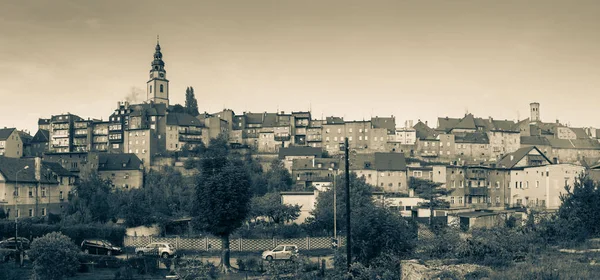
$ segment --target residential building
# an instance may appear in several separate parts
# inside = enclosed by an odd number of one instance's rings
[[[388,193],[401,193],[408,194],[408,178],[406,161],[404,155],[399,153],[375,153],[373,154],[358,154],[350,157],[350,170],[358,175],[357,176],[365,178],[366,182]]]
[[[97,170],[98,166],[98,161],[99,153],[95,152],[82,152],[60,153],[54,153],[48,152],[43,155],[43,160],[47,162],[52,162],[60,164],[62,167],[71,173],[80,178],[86,177],[92,172]]]
[[[307,134],[306,136],[307,146],[314,147],[322,148],[322,144],[323,124],[323,120],[311,120],[309,128],[307,128]]]
[[[39,157],[49,150],[49,131],[44,129],[38,129],[38,130],[30,142],[30,152],[27,156]]]
[[[322,125],[322,146],[324,151],[331,155],[341,154],[340,145],[344,143],[344,137],[346,136],[345,125],[343,118],[335,117],[326,117],[325,121]]]
[[[49,213],[60,214],[64,208],[68,200],[68,195],[72,189],[76,177],[59,165],[42,161],[40,157],[19,159],[0,156],[0,205],[4,210],[8,218],[13,219],[16,217],[36,217],[45,216]]]
[[[140,159],[134,154],[127,153],[123,154],[115,154],[104,153],[99,154],[98,167],[98,173],[100,177],[110,180],[113,186],[126,189],[135,189],[143,186],[144,174],[144,167]]]
[[[293,136],[293,145],[306,145],[307,130],[310,124],[311,120],[311,116],[310,112],[292,112],[291,117],[292,122],[291,123],[291,132]]]
[[[290,173],[296,184],[305,188],[313,186],[318,189],[329,186],[334,181],[334,177],[342,174],[343,170],[340,171],[340,164],[339,159],[329,158],[319,158],[313,157],[311,158],[295,157],[292,161]]]
[[[50,120],[50,142],[49,151],[55,153],[64,153],[75,152],[76,150],[73,140],[75,127],[74,126],[75,122],[84,120],[79,116],[68,113],[66,114],[52,116]]]
[[[92,127],[91,148],[90,146],[91,151],[102,152],[108,152],[110,147],[109,136],[109,130],[110,122],[106,121],[94,121]]]
[[[166,135],[166,149],[169,151],[179,151],[186,145],[190,148],[194,148],[203,142],[203,130],[204,126],[200,120],[186,113],[169,113],[167,116],[166,126],[167,124]],[[150,150],[149,146],[144,148],[145,149]]]
[[[92,144],[92,137],[93,121],[89,120],[74,120],[73,143],[73,152],[86,152],[91,150]]]
[[[139,129],[129,129],[125,132],[124,143],[124,149],[130,154],[135,154],[142,162],[146,168],[149,168],[152,162],[154,155],[159,152],[158,144],[159,142],[159,138],[154,129],[145,128],[147,129],[141,128]]]
[[[45,130],[50,131],[51,127],[50,123],[50,119],[39,118],[38,121],[38,130]]]
[[[18,131],[18,133],[22,142],[22,156],[31,156],[32,152],[32,143],[33,137],[26,131]]]
[[[299,159],[307,159],[311,160],[316,158],[320,158],[322,155],[322,150],[318,148],[303,146],[291,146],[279,149],[278,153],[278,157],[283,163],[286,168],[292,173],[292,165],[294,160]]]
[[[20,135],[19,131],[15,128],[8,128],[4,127],[6,128],[0,129],[0,156],[3,156],[15,158],[19,158],[23,156],[23,142]]]
[[[124,142],[124,133],[126,129],[129,124],[129,116],[133,110],[129,106],[129,102],[118,102],[117,107],[113,113],[109,118],[108,129],[108,151],[112,153],[123,153],[124,149],[123,140]],[[98,136],[103,136],[104,131],[100,130]],[[94,132],[94,138],[96,135]]]

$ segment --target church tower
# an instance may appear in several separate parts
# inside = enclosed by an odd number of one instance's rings
[[[158,41],[158,36],[157,39],[157,43],[155,48],[154,59],[151,64],[151,68],[149,76],[150,78],[147,84],[147,94],[148,100],[157,103],[163,103],[169,106],[169,82],[166,78],[166,72],[164,68],[165,63],[162,58],[161,48]]]

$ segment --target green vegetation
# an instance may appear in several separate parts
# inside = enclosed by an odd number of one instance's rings
[[[28,254],[33,261],[33,273],[36,279],[45,280],[43,279],[54,280],[62,279],[68,276],[74,276],[79,267],[79,259],[78,261],[79,248],[66,236],[57,232],[53,232],[34,240],[31,245],[31,249]]]

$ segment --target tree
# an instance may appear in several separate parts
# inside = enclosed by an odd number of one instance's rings
[[[428,206],[430,211],[429,220],[429,226],[432,227],[433,225],[434,208],[439,208],[441,207],[448,208],[448,203],[440,198],[446,196],[452,191],[445,188],[441,188],[442,184],[431,181],[413,177],[411,177],[410,180],[409,187],[415,190],[415,193],[420,197],[429,201],[423,205]]]
[[[293,183],[293,180],[289,172],[285,167],[282,161],[278,159],[276,159],[271,162],[269,170],[267,171],[265,175],[267,183],[267,192],[272,192],[289,191]]]
[[[288,205],[281,203],[281,199],[279,193],[268,193],[261,197],[253,197],[251,201],[251,215],[253,218],[262,217],[268,217],[272,222],[276,224],[280,224],[292,221],[298,218],[300,214],[300,206],[296,204],[297,205]]]
[[[250,183],[250,177],[244,168],[243,161],[228,158],[226,154],[222,154],[223,151],[222,146],[215,147],[209,145],[207,152],[213,156],[201,160],[201,171],[197,180],[195,200],[193,211],[193,227],[210,233],[221,238],[223,246],[223,251],[221,257],[221,269],[225,272],[231,271],[230,260],[229,235],[235,230],[241,226],[247,215],[249,210],[250,195],[249,191]],[[219,142],[210,141],[215,145],[219,145]]]
[[[79,263],[78,259],[79,249],[70,238],[58,232],[52,232],[34,240],[31,244],[31,248],[28,254],[33,261],[33,269],[36,279],[47,279],[49,280],[62,279],[68,276],[73,276],[79,267]]]
[[[194,90],[193,87],[188,87],[186,90],[185,108],[185,112],[195,117],[199,115],[198,106],[198,104],[194,94]]]
[[[100,177],[97,173],[93,172],[79,182],[74,189],[74,193],[70,198],[70,203],[67,212],[70,217],[71,222],[83,223],[98,222],[107,222],[109,219],[114,218],[114,209],[110,208],[109,201],[113,199],[111,193],[112,184],[110,180],[106,180]]]
[[[171,109],[171,112],[174,113],[185,113],[186,111],[184,107],[183,106],[179,104],[175,104]]]
[[[558,239],[569,239],[578,241],[582,241],[591,236],[597,236],[600,232],[600,190],[597,183],[587,176],[580,176],[575,182],[573,187],[565,186],[566,193],[562,194],[560,198],[562,202],[557,214],[554,230]]]

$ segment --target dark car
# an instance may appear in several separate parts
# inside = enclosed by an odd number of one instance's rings
[[[87,254],[110,255],[114,255],[122,253],[122,249],[119,247],[114,245],[106,240],[95,239],[93,240],[84,240],[81,245],[81,249]]]
[[[27,251],[30,247],[30,241],[26,238],[22,237],[18,237],[15,241],[15,239],[16,238],[12,237],[7,239],[0,242],[0,248],[11,249],[16,249],[21,248]]]

